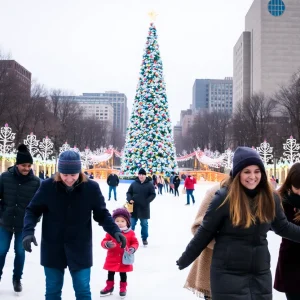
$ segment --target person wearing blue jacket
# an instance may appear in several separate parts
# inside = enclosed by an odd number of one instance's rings
[[[37,246],[37,242],[34,235],[35,227],[40,216],[43,215],[42,224],[41,249],[41,264],[44,268],[46,280],[46,287],[45,300],[56,300],[61,299],[65,268],[68,267],[72,278],[76,300],[91,300],[90,283],[90,269],[93,263],[92,246],[92,227],[91,214],[93,211],[93,218],[108,233],[112,236],[120,243],[123,249],[126,244],[126,240],[115,223],[106,207],[105,201],[98,184],[94,181],[88,179],[81,171],[81,162],[79,154],[73,151],[66,151],[60,154],[58,165],[58,172],[55,176],[42,182],[41,186],[26,209],[23,232],[23,246],[26,251],[31,252],[31,243]]]

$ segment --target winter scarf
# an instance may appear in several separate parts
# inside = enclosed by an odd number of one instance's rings
[[[215,241],[213,239],[204,251],[203,249],[201,254],[194,262],[189,273],[185,283],[184,287],[192,291],[196,296],[201,297],[206,296],[211,297],[210,286],[210,269],[214,245]],[[194,222],[191,229],[194,236],[198,229],[201,224],[207,210],[215,194],[220,188],[220,184],[218,183],[208,190],[203,200],[202,201],[197,214]]]

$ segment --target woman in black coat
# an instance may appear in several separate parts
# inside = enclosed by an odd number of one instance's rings
[[[126,242],[126,238],[123,236],[106,208],[105,202],[99,187],[98,183],[87,178],[81,171],[81,162],[79,154],[73,151],[66,151],[60,154],[58,165],[58,172],[55,177],[44,181],[27,208],[24,220],[23,239],[23,246],[26,251],[31,252],[31,243],[37,244],[34,234],[36,225],[40,216],[43,215],[42,225],[41,248],[41,264],[44,268],[46,279],[46,299],[61,299],[65,268],[68,267],[73,281],[73,285],[76,299],[82,299],[91,300],[90,283],[90,269],[93,263],[92,248],[92,222],[91,218],[92,212],[94,220],[107,232],[122,244],[121,248],[125,248]]]
[[[283,238],[280,246],[278,262],[275,277],[274,288],[280,292],[284,292],[286,294],[287,300],[299,300],[300,298],[300,244]],[[284,183],[278,191],[282,199],[282,203],[287,220],[299,226],[300,223],[300,163],[295,163],[291,168]]]
[[[288,222],[282,209],[279,197],[273,194],[266,175],[263,163],[259,155],[255,150],[245,147],[238,147],[233,158],[233,168],[230,177],[224,187],[217,192],[208,209],[202,223],[193,239],[189,243],[185,251],[177,262],[179,269],[183,269],[190,265],[201,253],[214,237],[216,242],[214,248],[211,267],[211,291],[213,300],[272,300],[272,280],[270,268],[270,257],[267,240],[267,232],[272,228],[274,232],[286,238],[300,242],[300,227]]]
[[[179,174],[176,174],[173,180],[174,188],[174,195],[175,197],[177,193],[178,196],[179,198],[179,193],[178,189],[180,184],[180,179],[178,175]]]

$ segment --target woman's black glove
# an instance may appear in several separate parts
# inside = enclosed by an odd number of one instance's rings
[[[125,248],[126,244],[126,239],[124,235],[120,232],[116,232],[114,235],[114,237],[118,243],[121,243],[121,248]]]
[[[38,246],[38,244],[34,235],[29,235],[25,237],[24,236],[22,243],[23,244],[23,248],[28,252],[32,252],[31,245],[31,243],[34,243],[35,246]]]

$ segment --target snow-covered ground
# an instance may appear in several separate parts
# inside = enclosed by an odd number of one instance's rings
[[[189,300],[197,299],[195,295],[183,287],[189,268],[179,272],[176,266],[175,262],[180,256],[191,237],[190,228],[204,193],[214,183],[199,183],[195,189],[196,205],[185,206],[186,196],[181,194],[179,198],[168,194],[156,197],[151,206],[151,219],[149,223],[149,246],[145,249],[142,245],[136,253],[136,259],[133,272],[128,274],[128,295],[126,299],[131,300],[135,299],[150,300],[156,299]],[[26,255],[26,261],[23,279],[23,292],[20,297],[25,300],[44,300],[45,282],[43,269],[39,263],[40,255],[38,246],[33,248],[33,252]],[[104,231],[94,222],[93,234],[94,238],[94,265],[92,269],[91,281],[92,299],[98,299],[100,290],[104,287],[107,274],[102,268],[106,255],[105,250],[100,247],[100,242],[104,236]],[[6,300],[15,299],[11,282],[14,252],[13,254],[13,246],[8,254],[0,287],[0,299]],[[279,237],[270,232],[268,237],[272,261],[272,273],[274,273],[276,266],[280,241]],[[107,206],[110,211],[124,204],[128,184],[121,184],[117,189],[118,201],[108,201]],[[66,271],[63,293],[63,300],[75,299],[73,291],[71,278],[68,271]],[[107,299],[119,299],[118,293],[119,277],[116,273],[117,284],[114,294]],[[108,188],[105,182],[100,182],[100,187],[107,200]],[[285,300],[284,294],[274,291],[274,300]],[[37,226],[36,235],[38,242],[40,239],[40,225]],[[140,241],[140,225],[136,229],[136,234]]]

